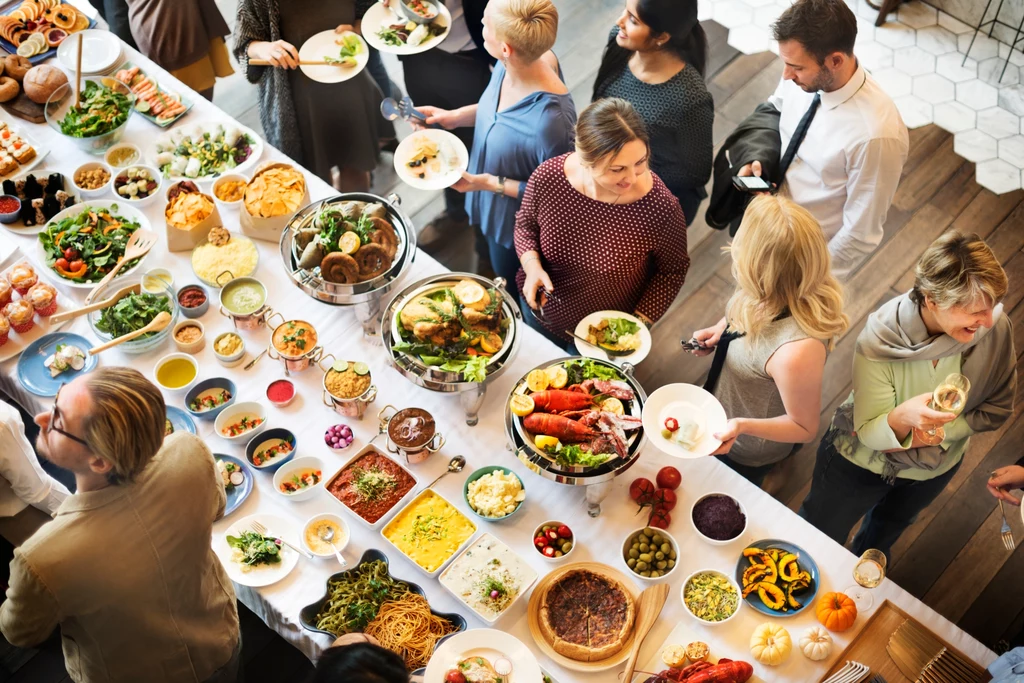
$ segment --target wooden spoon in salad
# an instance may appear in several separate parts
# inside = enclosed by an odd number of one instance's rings
[[[50,324],[59,324],[88,313],[106,308],[114,304],[126,295],[133,293],[139,293],[141,290],[141,283],[137,283],[123,287],[115,292],[108,298],[98,302],[73,310],[60,312],[50,317]]]
[[[139,228],[131,235],[126,245],[124,254],[113,268],[96,286],[85,299],[85,304],[91,304],[97,292],[117,275],[123,265],[133,260],[141,258],[146,255],[157,242],[157,238],[155,234],[147,230]]]
[[[89,355],[96,355],[106,350],[151,332],[158,332],[168,327],[172,319],[170,314],[165,311],[160,311],[151,322],[142,328],[116,338],[104,344],[94,347],[89,350]]]

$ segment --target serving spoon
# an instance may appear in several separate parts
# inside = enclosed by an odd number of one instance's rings
[[[162,311],[155,316],[151,322],[142,328],[113,339],[104,344],[94,347],[89,350],[89,355],[96,355],[115,346],[119,345],[124,342],[129,341],[147,333],[160,331],[166,328],[171,322],[171,315],[165,311]]]
[[[335,534],[333,527],[325,527],[320,530],[318,534],[321,540],[331,545],[334,551],[334,553],[342,568],[347,567],[347,562],[342,555],[333,541]]]
[[[139,293],[141,289],[141,283],[137,283],[123,287],[104,300],[73,310],[60,312],[50,317],[50,324],[58,324],[75,318],[88,313],[106,308],[113,305],[123,297],[131,293]]]
[[[456,455],[449,461],[448,469],[432,481],[426,488],[428,489],[432,487],[441,479],[450,473],[456,473],[462,471],[466,463],[465,457],[461,455]]]

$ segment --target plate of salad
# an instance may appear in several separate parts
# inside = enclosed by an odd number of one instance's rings
[[[282,517],[262,513],[258,513],[240,519],[231,524],[224,535],[214,535],[213,547],[230,579],[243,586],[256,587],[268,586],[285,578],[296,566],[299,554],[283,542],[286,540],[293,544],[299,544],[301,532],[292,522]],[[264,534],[256,533],[252,527],[253,522],[259,522],[268,531]]]
[[[158,137],[150,157],[152,164],[159,168],[164,177],[178,179],[184,178],[203,180],[210,180],[229,172],[243,174],[255,165],[263,153],[263,142],[257,134],[245,126],[233,122],[226,124],[199,124],[189,127],[176,127]]]
[[[361,25],[363,36],[369,44],[381,52],[399,55],[408,55],[421,53],[436,47],[447,37],[451,24],[451,14],[442,2],[424,2],[436,8],[438,14],[430,23],[419,24],[410,20],[390,5],[401,0],[384,0],[373,5],[364,14]]]
[[[38,235],[39,259],[57,275],[62,283],[75,288],[92,289],[114,266],[123,255],[130,236],[139,228],[150,230],[150,223],[143,213],[125,202],[107,201],[93,201],[74,205],[57,214]],[[137,270],[146,257],[125,265],[114,280],[115,282]]]
[[[353,78],[365,68],[369,58],[369,53],[364,41],[358,34],[351,32],[337,33],[333,29],[314,34],[299,48],[299,58],[301,62],[329,62],[324,65],[308,65],[300,64],[300,70],[312,80],[323,83],[339,83]]]
[[[633,315],[619,311],[604,310],[592,313],[583,318],[575,327],[575,345],[581,356],[610,361],[619,366],[626,362],[636,365],[648,356],[653,344],[650,332],[640,319]],[[580,338],[587,339],[589,343],[582,342]]]

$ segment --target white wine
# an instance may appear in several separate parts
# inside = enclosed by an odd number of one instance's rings
[[[866,588],[873,588],[879,585],[884,578],[885,572],[883,567],[877,561],[866,559],[861,559],[855,567],[854,572],[854,579],[860,585]]]
[[[966,401],[966,396],[964,391],[959,387],[949,384],[943,384],[934,390],[933,399],[935,409],[954,414],[958,414],[963,408]]]

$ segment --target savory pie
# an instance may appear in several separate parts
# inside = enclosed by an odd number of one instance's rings
[[[634,601],[628,589],[614,577],[585,569],[570,569],[549,584],[541,596],[540,627],[545,638],[556,652],[573,660],[591,662],[611,657],[623,649],[631,633],[635,615]]]

